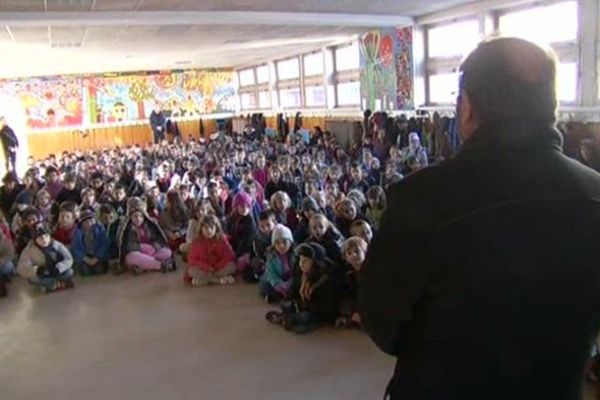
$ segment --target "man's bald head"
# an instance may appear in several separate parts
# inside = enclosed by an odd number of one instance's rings
[[[529,121],[537,123],[555,123],[557,106],[556,81],[557,57],[551,50],[545,50],[534,44],[524,40],[513,38],[497,38],[480,44],[477,49],[468,56],[461,66],[461,77],[460,88],[468,97],[476,117],[481,125],[496,124],[511,121]]]

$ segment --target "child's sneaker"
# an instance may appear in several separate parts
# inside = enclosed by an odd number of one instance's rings
[[[176,270],[176,265],[174,260],[172,259],[167,259],[169,260],[164,260],[161,264],[161,272],[164,273],[171,272]]]
[[[191,278],[190,283],[191,285],[195,287],[198,286],[204,286],[208,283],[207,282],[202,280],[198,278]]]
[[[136,276],[143,272],[144,271],[140,268],[136,266],[129,266],[130,270],[133,275]]]
[[[218,281],[220,285],[232,285],[236,283],[235,279],[233,276],[229,275],[230,276],[226,276],[219,279],[219,281]]]
[[[54,285],[48,286],[40,286],[41,290],[43,294],[47,294],[52,293],[61,289],[61,286],[59,282],[58,281],[53,284]]]
[[[73,289],[75,286],[73,280],[70,279],[62,283],[63,289],[67,290],[69,289]]]
[[[283,325],[284,320],[284,316],[282,312],[276,311],[271,311],[266,313],[265,318],[268,322],[279,325]]]

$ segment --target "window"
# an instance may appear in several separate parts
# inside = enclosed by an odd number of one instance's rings
[[[324,86],[307,86],[305,90],[306,96],[306,107],[316,107],[320,106],[325,107],[326,105],[326,94]]]
[[[240,85],[241,87],[253,85],[255,84],[254,69],[250,68],[252,69],[249,69],[243,70],[239,72],[239,79]]]
[[[279,92],[280,97],[281,107],[286,108],[297,108],[301,107],[301,102],[300,89],[301,88],[297,87],[295,88],[281,89]]]
[[[546,44],[576,40],[578,29],[578,9],[576,1],[569,1],[546,6],[532,8],[524,10],[504,14],[500,16],[499,21],[500,31],[503,35],[520,37],[531,41]]]
[[[241,108],[245,110],[255,109],[257,108],[256,95],[253,93],[245,93],[240,95],[241,99]]]
[[[353,82],[341,83],[337,85],[338,106],[343,106],[360,105],[360,84],[357,80],[357,82]]]
[[[459,75],[458,73],[442,73],[429,76],[429,91],[430,97],[429,102],[436,104],[455,104],[457,95],[458,95]]]
[[[264,65],[256,68],[257,79],[257,83],[259,84],[264,83],[268,83],[270,78],[269,70],[269,66],[268,65]]]
[[[557,73],[557,88],[558,96],[560,101],[569,102],[573,102],[576,100],[577,86],[577,80],[578,76],[576,63],[561,63],[558,68]]]
[[[271,99],[270,92],[268,91],[262,91],[258,93],[259,99],[258,104],[259,102],[259,108],[262,109],[266,109],[270,108],[271,104],[270,97]]]
[[[281,61],[277,63],[277,71],[279,80],[285,80],[299,78],[299,65],[298,58],[293,58],[287,60]]]
[[[324,59],[323,55],[320,51],[319,53],[315,53],[304,56],[303,60],[304,62],[304,76],[311,76],[320,75],[324,73]]]
[[[360,65],[360,60],[359,53],[358,42],[353,42],[352,45],[336,49],[335,53],[336,67],[336,71],[343,71],[354,70],[359,69]]]
[[[465,55],[475,48],[480,40],[479,23],[474,20],[461,22],[432,28],[428,30],[428,46],[430,58],[443,57],[460,56]]]

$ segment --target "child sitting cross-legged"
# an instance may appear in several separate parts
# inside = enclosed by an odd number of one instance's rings
[[[268,254],[265,266],[265,270],[260,281],[260,294],[267,302],[272,303],[291,298],[291,294],[294,263],[295,259],[294,254],[294,241],[292,233],[290,229],[284,225],[278,224],[272,229],[272,251]]]
[[[144,271],[161,271],[164,273],[175,270],[176,266],[170,248],[169,250],[167,239],[164,233],[156,221],[148,217],[145,210],[142,205],[143,201],[138,198],[132,198],[128,203],[128,218],[123,221],[118,237],[119,258],[121,263],[129,267],[134,274]]]
[[[39,223],[32,229],[32,239],[22,252],[18,262],[17,271],[22,277],[28,279],[30,283],[41,288],[44,293],[47,293],[59,290],[73,288],[74,286],[72,279],[74,273],[72,268],[73,264],[73,259],[68,249],[60,242],[52,238],[49,231],[43,223]]]
[[[210,214],[205,216],[200,220],[198,229],[199,235],[192,243],[189,250],[188,259],[188,266],[184,274],[184,282],[193,286],[199,286],[214,283],[225,285],[235,283],[235,279],[232,275],[236,273],[235,254],[226,236],[223,232],[221,225],[218,219],[215,215]]]
[[[71,248],[76,268],[82,276],[88,276],[102,274],[106,273],[108,268],[109,254],[109,242],[108,235],[103,225],[97,223],[93,212],[89,210],[83,210],[80,216],[78,229],[75,231]]]
[[[335,323],[336,328],[350,328],[362,325],[358,305],[358,275],[365,260],[367,249],[367,243],[361,237],[351,237],[345,241],[342,247],[343,258],[351,268],[346,272],[344,289],[342,298],[340,302],[339,311],[340,316]]]
[[[266,319],[270,322],[282,325],[285,329],[299,334],[303,334],[313,331],[319,324],[333,323],[338,315],[338,307],[341,293],[330,273],[331,269],[324,248],[317,243],[311,242],[299,245],[296,251],[299,257],[299,264],[300,274],[294,278],[293,296],[291,301],[285,301],[281,303],[281,311],[273,311],[266,314]]]
[[[11,279],[15,271],[14,260],[15,253],[13,244],[10,237],[8,235],[8,230],[0,230],[0,297],[4,297],[8,294],[6,285]]]
[[[254,281],[257,283],[264,272],[268,249],[272,246],[272,232],[277,223],[273,211],[269,209],[260,212],[258,220],[258,228],[256,231],[253,239],[250,265],[252,269]]]

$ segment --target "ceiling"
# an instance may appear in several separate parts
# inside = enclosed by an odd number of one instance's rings
[[[410,23],[410,18],[470,2],[462,0],[439,0],[433,1],[411,0],[206,0],[0,0],[0,51],[4,56],[0,62],[0,78],[82,73],[191,68],[219,68],[238,67],[308,51],[347,41],[356,35],[375,27]]]

